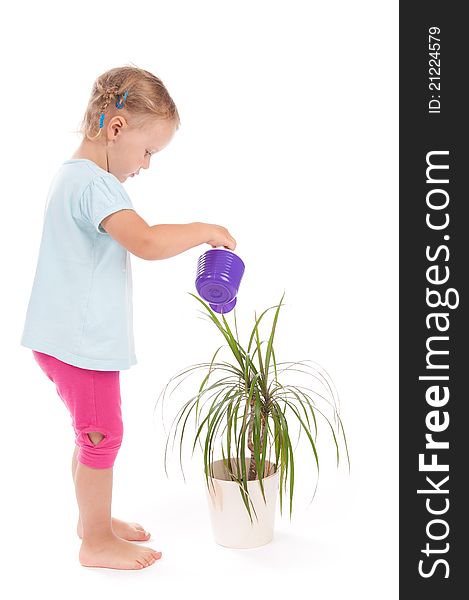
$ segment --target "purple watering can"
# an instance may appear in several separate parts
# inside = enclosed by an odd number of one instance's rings
[[[236,304],[238,290],[245,268],[243,261],[232,251],[223,247],[217,247],[209,250],[199,257],[197,267],[197,272],[195,284],[197,291],[201,298],[208,302],[213,311],[219,313],[227,313],[231,311]]]

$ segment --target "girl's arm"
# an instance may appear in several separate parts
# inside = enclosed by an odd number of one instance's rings
[[[161,224],[150,226],[134,210],[124,209],[114,213],[102,220],[101,225],[109,235],[134,255],[147,260],[157,260],[172,257],[200,244],[207,243],[213,246],[224,246],[232,250],[236,248],[236,242],[225,227],[219,225],[197,222],[185,224]]]

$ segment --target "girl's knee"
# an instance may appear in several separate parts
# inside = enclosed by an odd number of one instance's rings
[[[112,431],[98,431],[82,430],[78,436],[76,442],[80,447],[79,453],[77,458],[79,462],[93,468],[111,468],[113,465],[122,442],[123,428],[119,427]]]
[[[88,432],[87,434],[93,444],[97,445],[104,437],[104,434],[97,432]]]

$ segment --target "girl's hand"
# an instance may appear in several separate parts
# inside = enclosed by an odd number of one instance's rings
[[[207,237],[206,243],[210,244],[212,247],[223,246],[233,251],[236,247],[236,242],[229,232],[225,227],[219,225],[211,224],[207,224]]]

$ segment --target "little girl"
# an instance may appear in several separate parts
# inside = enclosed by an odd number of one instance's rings
[[[203,243],[235,249],[236,242],[225,227],[204,223],[148,225],[136,212],[122,183],[150,166],[150,156],[167,146],[180,124],[177,109],[162,81],[149,72],[134,66],[110,69],[95,80],[81,127],[83,139],[75,154],[60,167],[50,187],[36,272],[29,302],[21,344],[31,349],[38,365],[55,385],[58,394],[70,412],[75,433],[75,449],[72,461],[72,471],[79,510],[77,533],[82,539],[78,560],[83,566],[122,569],[141,569],[161,558],[161,552],[131,542],[149,541],[150,535],[137,523],[128,523],[111,517],[113,467],[123,436],[119,374],[136,363],[132,323],[132,287],[130,253],[147,261],[169,258]]]

